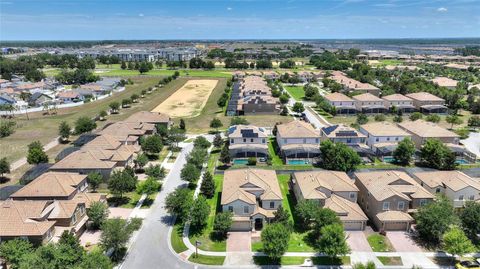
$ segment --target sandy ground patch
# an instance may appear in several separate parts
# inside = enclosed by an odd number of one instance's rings
[[[168,98],[151,111],[156,112],[165,113],[174,118],[185,117],[185,118],[198,116],[205,105],[211,93],[218,83],[218,80],[188,80],[184,85]]]

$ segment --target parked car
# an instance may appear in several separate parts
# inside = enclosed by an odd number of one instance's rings
[[[457,268],[455,269],[480,269],[480,263],[477,261],[464,261],[457,263],[455,267]]]

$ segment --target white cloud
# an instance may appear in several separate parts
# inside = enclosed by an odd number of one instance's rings
[[[140,17],[144,17],[144,15],[145,14],[141,13],[137,15]]]
[[[233,9],[231,7],[227,7],[227,10],[230,11]]]
[[[438,12],[442,12],[443,13],[448,11],[448,9],[444,7],[441,7],[437,9]]]

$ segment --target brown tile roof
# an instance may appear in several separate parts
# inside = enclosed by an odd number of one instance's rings
[[[419,180],[431,188],[436,188],[436,187],[445,185],[454,191],[458,191],[463,189],[467,187],[471,187],[480,191],[480,181],[474,179],[460,171],[430,171],[428,172],[419,172],[414,174]]]
[[[387,101],[411,101],[413,100],[409,98],[404,95],[400,94],[393,94],[385,96],[384,96],[381,98]]]
[[[80,203],[84,203],[87,209],[88,208],[89,208],[92,203],[95,202],[105,202],[106,200],[106,195],[101,193],[78,193],[74,196],[73,201]]]
[[[374,136],[411,136],[407,132],[396,126],[395,124],[387,122],[372,122],[374,123],[369,123],[361,126],[361,128],[368,132],[370,134]]]
[[[390,170],[386,171],[360,172],[355,173],[355,175],[360,182],[364,185],[377,201],[382,201],[393,196],[398,196],[410,201],[413,198],[434,198],[434,196],[426,190],[405,172],[399,171]]]
[[[221,203],[223,205],[230,203],[236,200],[241,200],[249,204],[256,204],[256,198],[252,191],[259,191],[264,192],[259,196],[263,200],[283,200],[282,195],[278,181],[274,170],[254,169],[247,168],[247,169],[226,170],[224,174],[224,179],[222,192]],[[247,185],[253,185],[251,187]]]
[[[441,127],[434,123],[428,122],[421,120],[414,121],[406,121],[398,124],[400,128],[401,128],[407,131],[420,137],[427,138],[453,137],[460,137],[455,133],[453,132]]]
[[[301,121],[295,120],[288,123],[277,125],[277,135],[279,135],[283,138],[297,138],[295,137],[304,138],[302,137],[309,138],[320,138],[320,134],[319,131],[314,129],[311,124]]]
[[[161,113],[144,111],[140,111],[131,115],[131,116],[124,120],[124,122],[129,122],[146,123],[150,123],[154,124],[161,123],[168,123],[170,122],[170,118],[167,114]]]
[[[338,92],[336,92],[324,96],[325,99],[332,102],[353,102],[354,100],[346,95]]]
[[[113,151],[101,150],[85,150],[81,149],[72,153],[63,159],[54,164],[51,168],[52,170],[61,169],[110,169],[115,168],[116,162],[110,160],[113,156]]]
[[[82,145],[82,149],[90,149],[94,150],[96,149],[115,150],[128,149],[126,150],[132,151],[136,153],[140,151],[140,146],[136,145],[125,145],[125,142],[120,139],[127,139],[124,141],[128,141],[128,137],[122,137],[110,135],[100,135],[94,139],[83,146]]]
[[[116,136],[125,135],[131,135],[140,136],[145,135],[148,131],[152,131],[156,129],[154,124],[134,122],[117,122],[107,126],[102,130],[97,133],[102,134],[100,135],[107,134]]]
[[[78,201],[72,200],[58,200],[53,202],[54,208],[50,214],[49,213],[48,219],[62,219],[71,218],[74,214],[77,208],[83,204],[83,203]]]
[[[451,79],[447,77],[437,77],[433,79],[432,78],[432,82],[438,85],[438,86],[447,87],[456,87],[458,83],[458,81]]]
[[[346,173],[337,171],[317,171],[295,172],[294,176],[301,192],[305,199],[326,199],[329,195],[322,190],[325,189],[331,192],[339,192],[344,191],[353,192],[357,192],[358,188],[355,186],[354,181],[350,179]]]
[[[415,93],[412,93],[405,95],[409,98],[420,101],[444,101],[444,99],[438,97],[432,94],[425,92],[419,92]]]
[[[13,198],[44,198],[48,199],[50,197],[67,197],[76,192],[79,186],[78,185],[85,181],[87,175],[82,175],[75,173],[53,172],[47,172],[38,177],[34,180],[10,196]]]
[[[43,201],[18,201],[8,200],[6,201],[0,201],[0,236],[42,236],[55,225],[55,221],[48,221],[44,219],[53,208],[49,206],[51,202]]]
[[[392,210],[390,211],[385,211],[381,212],[376,215],[379,220],[383,222],[388,221],[410,221],[410,222],[414,220],[408,213],[401,211]]]
[[[326,199],[324,207],[332,210],[337,213],[341,221],[365,221],[369,220],[358,204],[351,201],[335,194],[332,194],[331,197]]]
[[[353,96],[353,99],[357,101],[370,101],[374,102],[383,101],[382,99],[370,93],[364,93],[359,95]]]

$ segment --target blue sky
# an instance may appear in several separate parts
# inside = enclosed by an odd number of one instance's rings
[[[372,38],[418,38],[441,37],[480,37],[480,0],[290,0],[189,0],[58,0],[54,1],[40,0],[0,0],[0,40],[75,40],[118,39],[289,39]]]

